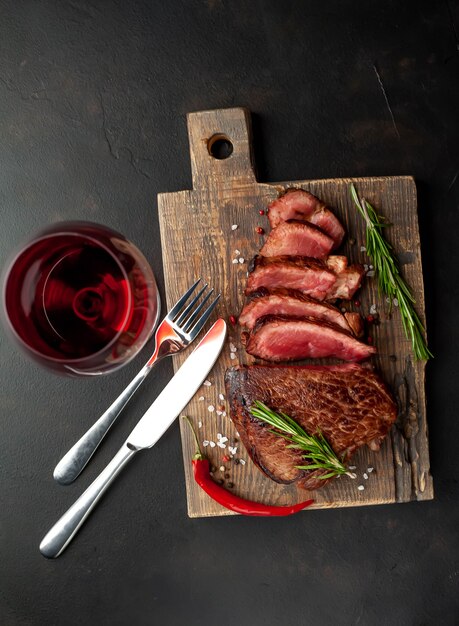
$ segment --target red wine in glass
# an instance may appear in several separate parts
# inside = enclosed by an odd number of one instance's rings
[[[101,225],[82,222],[58,224],[38,234],[16,254],[3,280],[3,302],[7,325],[26,352],[40,362],[62,373],[90,375],[109,372],[125,364],[139,352],[153,332],[159,313],[159,296],[153,273],[145,258],[135,246],[118,233]]]

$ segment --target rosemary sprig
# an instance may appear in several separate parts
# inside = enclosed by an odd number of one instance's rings
[[[327,471],[323,474],[317,477],[323,480],[345,474],[352,478],[356,477],[339,459],[319,429],[316,435],[310,435],[296,422],[290,417],[282,412],[278,413],[272,410],[262,402],[256,401],[250,411],[253,416],[270,425],[277,430],[269,430],[276,435],[285,438],[289,443],[288,448],[300,449],[304,451],[303,458],[309,461],[306,465],[296,466],[298,469],[311,470],[318,469]]]
[[[411,340],[414,355],[417,360],[426,360],[433,357],[427,346],[425,338],[425,330],[414,308],[415,300],[409,287],[401,275],[394,255],[392,246],[386,241],[382,232],[389,224],[383,221],[369,202],[359,198],[355,186],[351,183],[350,188],[352,198],[356,206],[366,223],[366,250],[372,261],[378,281],[379,291],[389,297],[391,308],[394,298],[398,303],[404,329],[407,338]]]

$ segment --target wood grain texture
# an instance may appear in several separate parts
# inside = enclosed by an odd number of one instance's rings
[[[410,176],[293,181],[269,184],[258,183],[254,175],[249,111],[237,108],[192,113],[187,116],[194,190],[158,194],[158,204],[168,309],[199,275],[223,295],[216,315],[227,319],[240,311],[243,305],[248,261],[259,251],[264,239],[255,230],[258,225],[270,231],[266,217],[258,215],[282,190],[292,186],[308,189],[331,206],[346,227],[348,235],[341,249],[352,262],[371,263],[364,251],[364,225],[353,205],[349,192],[349,184],[353,181],[361,195],[368,199],[394,225],[385,232],[396,251],[404,274],[414,293],[420,318],[424,321],[424,298],[415,184]],[[371,330],[379,353],[371,360],[391,388],[398,402],[398,419],[378,454],[366,449],[360,449],[351,462],[357,466],[357,480],[342,477],[313,493],[316,509],[433,499],[433,484],[430,472],[424,382],[425,363],[413,361],[410,341],[406,339],[397,307],[389,316],[386,298],[379,296],[375,279],[367,278],[358,296],[361,306],[345,303],[346,308],[368,314],[371,304],[376,306],[382,322]],[[229,324],[227,344],[208,378],[213,385],[201,388],[186,410],[197,427],[199,439],[218,442],[218,434],[228,437],[230,445],[239,446],[234,460],[225,463],[221,460],[228,450],[209,446],[204,449],[216,469],[214,478],[234,482],[234,491],[244,497],[279,505],[306,499],[310,494],[293,486],[278,485],[263,475],[249,460],[228,416],[207,411],[209,406],[228,406],[217,397],[224,391],[224,371],[233,364],[253,362],[241,347],[238,328]],[[189,432],[181,425],[189,517],[199,517],[232,514],[213,501],[195,485],[190,469],[194,446]],[[226,136],[234,147],[229,159],[215,159],[208,151],[214,137]],[[174,369],[178,368],[186,357],[186,353],[174,356]],[[230,359],[230,343],[237,347],[236,359]],[[366,481],[362,476],[368,467],[374,468]],[[246,465],[236,464],[235,459],[245,459]],[[244,262],[233,263],[234,258],[243,258]],[[362,492],[356,488],[359,484],[366,486]]]

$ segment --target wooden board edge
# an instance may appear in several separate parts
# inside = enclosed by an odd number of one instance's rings
[[[327,503],[314,504],[299,513],[306,513],[309,511],[313,511],[337,509],[348,508],[362,508],[370,506],[400,504],[407,504],[411,502],[434,500],[433,493],[431,496],[420,499],[413,498],[401,501],[398,501],[394,499],[381,500],[370,500],[362,503],[346,501]],[[187,502],[188,516],[191,519],[196,519],[215,518],[233,516],[240,516],[240,514],[233,512],[221,506],[221,512],[220,510],[213,512],[199,514],[191,511],[190,506],[190,502]]]

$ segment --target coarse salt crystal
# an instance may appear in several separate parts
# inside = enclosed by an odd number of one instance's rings
[[[233,359],[237,358],[236,357],[236,354],[232,352],[230,354],[230,358]]]
[[[366,247],[365,246],[361,246],[360,249],[361,252],[365,252],[366,251]]]
[[[229,449],[230,454],[235,455],[237,452],[237,446],[234,447],[228,446],[228,451]]]
[[[374,269],[374,266],[370,264],[369,267],[370,270]]]
[[[210,442],[206,440],[205,439],[202,443],[203,446],[206,447],[208,446]]]
[[[373,270],[369,270],[366,274],[367,277],[373,277],[375,275],[375,271]]]
[[[393,305],[396,307],[398,307],[399,303],[397,298],[394,298],[393,301]]]
[[[216,413],[216,415],[221,416],[223,412],[219,410],[217,410]]]
[[[233,264],[238,264],[238,259],[236,258],[235,257],[232,261]]]
[[[364,264],[364,270],[367,271],[368,271],[369,267],[367,264]]]
[[[231,227],[231,231],[232,229],[233,231],[237,229],[238,227],[238,225],[237,224],[233,224]]]
[[[216,444],[214,443],[216,442],[210,441],[209,440],[209,444],[211,448],[214,448]]]
[[[199,421],[198,424],[198,428],[202,428],[202,421]]]
[[[236,249],[235,251],[234,249],[234,254],[237,256],[241,255],[240,254],[240,250]]]
[[[204,396],[200,396],[198,399],[199,402],[200,400],[200,402],[205,400],[205,397]]]
[[[216,444],[221,448],[226,448],[226,444],[221,440]]]
[[[221,465],[223,466],[219,466],[221,467],[219,468],[221,472],[224,472],[226,468],[224,467],[226,466]]]
[[[356,468],[356,466],[354,465],[350,466],[348,466],[348,469],[351,470],[355,470]]]
[[[232,343],[230,343],[229,346],[231,352],[235,352],[237,351],[237,347]],[[220,399],[224,399],[223,397]]]
[[[208,407],[208,411],[210,412],[214,412],[215,408],[213,405],[209,405]]]
[[[374,468],[372,467],[368,467],[367,470],[368,473],[370,473],[374,471]]]
[[[369,474],[365,473],[364,472],[363,477],[366,481],[368,479],[368,475]]]
[[[247,462],[243,459],[240,459],[240,463],[241,465],[245,465],[246,463]]]
[[[224,394],[220,393],[218,397],[219,397],[219,400],[224,401],[225,399],[225,398]]]
[[[242,257],[241,256],[238,260],[240,264],[243,264],[245,261],[246,260]]]
[[[203,385],[206,386],[211,386],[212,383],[208,380],[207,380],[205,381],[204,381]]]
[[[373,303],[370,307],[370,314],[372,314],[372,315],[376,314],[377,310],[375,303],[374,305]]]
[[[229,439],[225,436],[221,437],[220,438],[220,439],[222,443],[226,443],[228,440]]]
[[[343,307],[342,306],[341,311],[343,314],[346,313],[346,308]]]
[[[356,488],[360,491],[363,491],[365,489],[364,485],[360,485]]]
[[[227,415],[226,411],[223,411],[222,414],[223,417],[226,417]]]
[[[222,437],[222,434],[221,433],[217,433],[217,438],[219,441]]]

